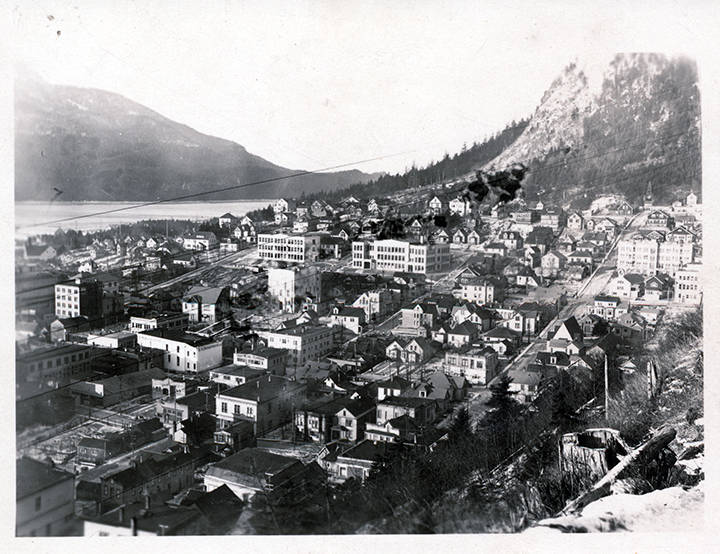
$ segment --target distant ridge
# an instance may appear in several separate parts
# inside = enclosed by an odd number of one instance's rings
[[[149,201],[190,194],[221,187],[291,175],[302,171],[281,167],[250,153],[242,146],[233,142],[203,134],[117,94],[101,90],[49,84],[35,75],[20,73],[15,81],[15,200],[51,200],[54,186],[63,191],[62,201]],[[268,199],[337,190],[376,177],[357,170],[319,173],[206,196],[198,200]]]

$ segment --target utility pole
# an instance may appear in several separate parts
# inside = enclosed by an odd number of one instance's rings
[[[608,423],[609,417],[609,386],[608,363],[608,358],[606,353],[604,359],[604,376],[605,398],[605,417],[606,423]]]

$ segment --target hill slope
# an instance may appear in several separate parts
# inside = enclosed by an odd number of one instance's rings
[[[16,171],[15,196],[17,200],[47,200],[53,196],[53,187],[63,190],[62,200],[141,201],[172,197],[235,184],[284,176],[299,172],[281,167],[250,153],[234,142],[202,134],[114,93],[98,90],[48,84],[34,76],[20,75],[15,84],[15,137]],[[268,198],[332,190],[368,180],[374,176],[355,170],[332,173],[315,174],[208,196],[208,199]]]
[[[690,190],[700,192],[701,173],[700,104],[697,69],[693,61],[683,58],[670,58],[657,54],[617,54],[601,76],[591,81],[585,69],[575,63],[568,65],[546,92],[525,130],[512,145],[485,166],[504,167],[514,162],[524,162],[530,166],[530,173],[524,184],[528,199],[539,197],[557,200],[574,200],[577,205],[589,204],[593,197],[607,193],[622,193],[631,201],[638,201],[651,181],[657,201],[668,202],[686,195]]]

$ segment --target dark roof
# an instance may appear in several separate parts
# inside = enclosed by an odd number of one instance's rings
[[[401,377],[396,375],[391,379],[379,382],[377,383],[377,387],[390,388],[401,390],[410,387],[410,381]]]
[[[373,441],[365,440],[339,455],[338,458],[349,458],[373,462],[384,455],[390,450],[397,447],[383,441],[383,442],[374,443]]]
[[[78,447],[83,447],[101,449],[106,449],[106,440],[89,437],[84,437],[78,442]]]
[[[89,517],[85,519],[109,526],[129,528],[131,524],[131,520],[135,518],[137,529],[148,532],[158,532],[160,526],[164,526],[166,534],[172,535],[186,524],[189,524],[199,516],[196,509],[184,506],[171,507],[166,505],[152,505],[150,510],[146,511],[144,507],[144,502],[136,502],[123,507],[123,518],[121,523],[118,514],[118,509],[112,510],[99,516]]]
[[[244,449],[216,463],[211,467],[237,473],[254,476],[259,473],[271,474],[279,472],[295,464],[300,462],[295,458],[274,454],[258,448],[253,448]]]
[[[213,490],[202,495],[194,502],[194,506],[213,524],[220,523],[240,513],[243,507],[243,501],[235,495],[227,485],[223,485]]]
[[[418,407],[434,402],[435,401],[427,398],[395,396],[389,396],[378,402],[378,404],[388,404],[413,408]]]
[[[279,396],[282,391],[291,388],[297,388],[303,386],[286,378],[270,375],[269,374],[267,379],[262,378],[254,380],[232,388],[222,392],[219,396],[223,396],[263,402]]]
[[[193,287],[185,294],[184,299],[190,299],[195,296],[199,297],[203,304],[213,304],[217,303],[221,296],[226,291],[226,287],[216,287],[212,288],[200,287]]]
[[[16,460],[16,497],[18,500],[26,497],[67,480],[74,480],[73,474],[56,468],[51,465],[43,463],[28,457],[22,457]],[[73,499],[71,495],[67,500]]]
[[[214,342],[212,338],[189,333],[181,330],[162,328],[157,328],[141,332],[141,334],[150,335],[163,338],[170,340],[187,344],[191,346],[201,346]]]

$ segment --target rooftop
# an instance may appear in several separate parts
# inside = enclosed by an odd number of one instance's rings
[[[212,338],[186,332],[181,330],[157,328],[145,331],[139,334],[149,335],[187,344],[191,346],[200,346],[209,344],[214,342]]]
[[[66,472],[49,465],[27,457],[22,457],[16,460],[16,498],[19,500],[62,482],[68,480],[72,481],[74,477],[71,473]]]

